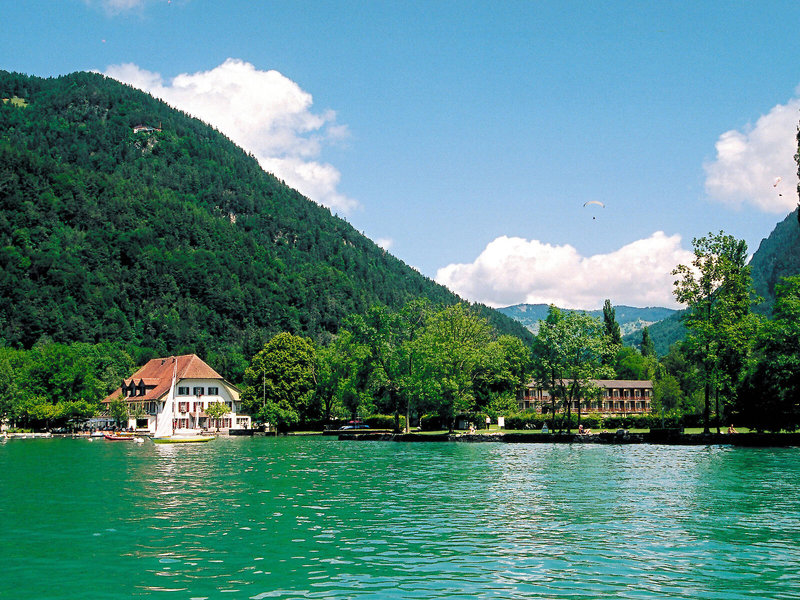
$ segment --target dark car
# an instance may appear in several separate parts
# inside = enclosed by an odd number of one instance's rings
[[[345,430],[364,429],[368,429],[369,425],[361,423],[355,423],[357,424],[346,425],[339,428],[339,430]]]

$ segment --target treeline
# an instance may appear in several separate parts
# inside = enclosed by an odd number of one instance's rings
[[[38,343],[114,342],[162,355],[194,352],[205,357],[216,357],[215,364],[228,379],[239,382],[249,358],[278,332],[288,331],[326,345],[349,314],[364,313],[373,303],[396,308],[419,296],[444,305],[459,302],[456,296],[387,253],[344,221],[260,169],[258,162],[212,128],[139,91],[97,74],[78,73],[53,79],[43,79],[0,71],[0,94],[11,101],[0,103],[0,343],[28,350]],[[485,307],[480,307],[498,329],[525,338],[530,336],[522,326]],[[161,130],[135,133],[133,127],[142,123]]]
[[[46,429],[70,424],[77,426],[100,412],[99,401],[135,371],[135,363],[129,353],[117,345],[108,343],[98,344],[75,343],[68,345],[50,342],[38,345],[29,350],[0,347],[0,422],[6,422],[15,427],[30,429]]]
[[[731,424],[772,431],[797,430],[800,419],[800,276],[787,278],[776,287],[776,299],[770,320],[749,311],[749,270],[744,264],[745,246],[722,234],[696,240],[696,269],[681,269],[684,278],[675,291],[689,304],[687,324],[690,335],[659,359],[647,329],[643,330],[640,350],[622,346],[613,306],[606,300],[602,320],[580,312],[563,312],[552,306],[531,347],[494,329],[474,308],[466,304],[438,305],[417,299],[396,310],[374,304],[364,315],[350,315],[326,345],[286,331],[275,335],[245,364],[242,401],[256,422],[268,422],[280,430],[316,429],[355,419],[398,429],[420,423],[426,428],[453,428],[460,420],[481,423],[485,417],[505,416],[508,428],[540,428],[546,421],[551,429],[587,427],[715,426]],[[150,357],[135,347],[122,348],[117,344],[63,344],[48,342],[28,350],[0,348],[0,417],[17,426],[39,428],[78,424],[101,410],[97,402]],[[639,417],[608,417],[583,410],[600,395],[593,379],[653,379],[652,414]],[[531,379],[550,392],[547,414],[518,410],[518,398]]]
[[[308,340],[286,333],[277,335],[255,357],[246,371],[242,402],[256,421],[269,422],[281,430],[344,418],[354,419],[375,414],[394,415],[395,427],[424,415],[434,415],[452,429],[457,414],[481,411],[506,412],[515,410],[517,394],[525,384],[529,371],[530,350],[517,337],[497,334],[485,318],[463,303],[438,308],[425,301],[416,300],[395,311],[374,305],[365,315],[352,315],[343,325],[338,336],[326,347],[315,348]]]
[[[487,322],[464,305],[434,308],[423,302],[411,302],[398,311],[375,307],[366,314],[350,317],[330,345],[315,349],[309,341],[281,333],[256,355],[246,372],[243,398],[255,418],[285,428],[377,413],[394,415],[396,426],[420,419],[452,429],[457,420],[482,422],[483,415],[508,417],[509,424],[533,424],[549,418],[551,427],[571,427],[585,419],[588,425],[616,421],[582,411],[602,394],[593,379],[653,379],[652,414],[635,421],[640,425],[703,426],[705,430],[730,424],[771,431],[796,430],[800,425],[800,275],[783,279],[775,288],[776,299],[769,318],[752,312],[754,299],[745,243],[721,232],[694,240],[694,263],[677,267],[675,296],[687,306],[684,323],[689,335],[659,359],[647,327],[642,332],[640,349],[623,346],[614,308],[606,300],[602,320],[580,312],[563,312],[552,305],[531,347],[512,337],[493,334]],[[549,417],[519,413],[517,398],[531,379],[550,393]]]

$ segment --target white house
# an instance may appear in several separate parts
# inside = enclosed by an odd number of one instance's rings
[[[164,411],[171,388],[173,395],[172,429],[248,429],[252,426],[250,417],[241,413],[240,391],[232,384],[226,381],[199,357],[193,354],[174,357],[152,359],[135,373],[102,402],[108,406],[114,399],[121,398],[127,403],[129,419],[126,426],[155,434],[157,423],[165,418]],[[210,405],[222,402],[230,411],[217,421],[204,412]]]

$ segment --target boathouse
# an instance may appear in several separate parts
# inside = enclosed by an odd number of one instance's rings
[[[154,435],[157,422],[164,417],[165,406],[170,393],[173,397],[173,429],[214,429],[218,427],[222,431],[234,429],[248,429],[252,426],[250,417],[241,413],[240,392],[237,387],[227,381],[195,354],[173,357],[152,359],[129,378],[124,380],[121,386],[101,402],[107,406],[115,399],[122,398],[127,405],[129,415],[127,427],[131,429],[146,430]],[[223,403],[230,411],[220,419],[213,419],[204,411],[214,403]]]

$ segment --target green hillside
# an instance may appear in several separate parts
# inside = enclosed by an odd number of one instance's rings
[[[775,297],[775,286],[782,277],[800,274],[800,223],[798,223],[798,210],[796,209],[782,221],[778,223],[768,238],[763,239],[750,263],[752,269],[753,285],[756,292],[763,300],[755,309],[762,314],[770,314]]]
[[[346,222],[261,170],[256,160],[212,128],[135,89],[98,74],[78,73],[47,80],[0,71],[0,131],[0,344],[28,348],[39,342],[122,342],[159,354],[195,352],[205,356],[251,356],[276,332],[287,331],[324,342],[334,334],[343,318],[377,303],[397,308],[412,298],[423,297],[444,305],[459,301],[458,297],[381,249]],[[526,329],[487,307],[477,307],[499,331],[529,339]],[[153,131],[133,131],[136,125],[148,125]]]

